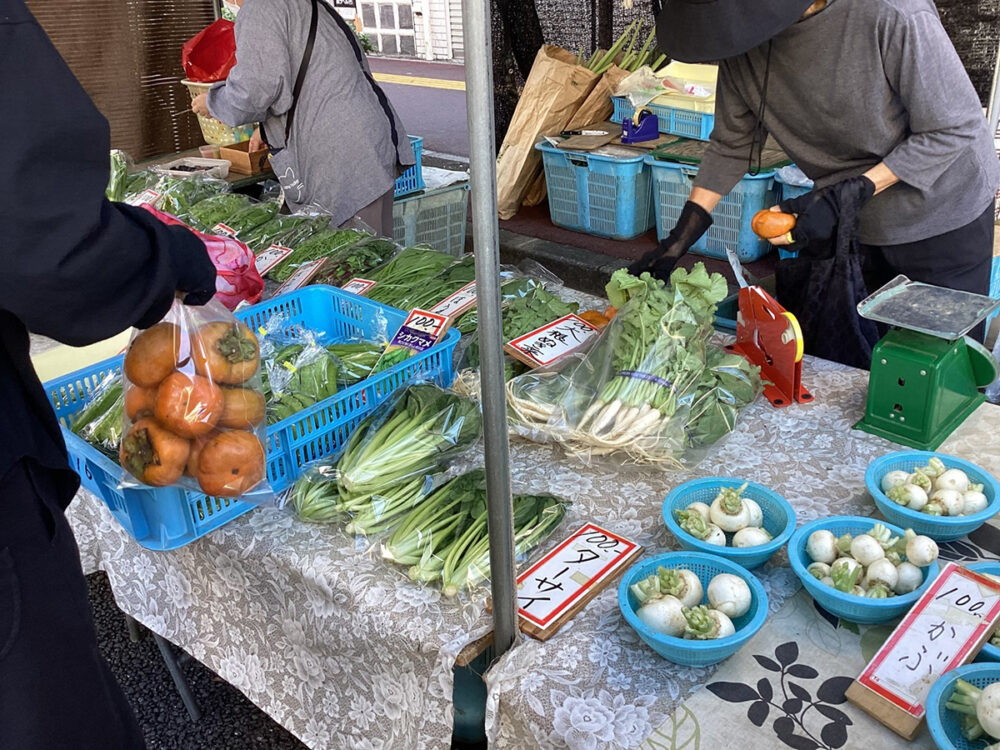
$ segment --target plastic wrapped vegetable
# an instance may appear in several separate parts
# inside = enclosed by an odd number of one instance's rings
[[[298,244],[292,252],[278,265],[274,267],[268,275],[277,282],[285,281],[300,266],[322,258],[329,258],[354,244],[368,235],[353,229],[325,229]]]
[[[192,226],[203,231],[209,231],[219,223],[225,223],[236,213],[250,204],[251,200],[248,196],[236,193],[223,193],[206,198],[191,207],[188,217]]]
[[[455,262],[455,258],[448,254],[439,252],[425,245],[418,245],[403,250],[369,277],[378,284],[366,295],[371,299],[394,306],[405,304],[407,297],[415,291],[424,288],[425,283]]]
[[[196,204],[207,198],[229,190],[229,186],[225,181],[197,176],[193,177],[179,178],[163,174],[152,188],[158,195],[154,203],[154,207],[179,219],[183,220],[187,218],[189,210]]]
[[[128,178],[129,159],[123,151],[113,149],[110,153],[110,169],[109,182],[106,189],[106,197],[111,201],[120,201],[124,200]]]
[[[218,497],[241,497],[259,502],[272,496],[267,483],[264,434],[265,405],[260,382],[259,344],[251,329],[236,320],[221,304],[213,301],[202,307],[188,307],[177,301],[163,321],[133,336],[124,358],[125,402],[124,434],[119,453],[125,483],[163,486],[178,485]]]
[[[303,344],[295,344],[280,350],[274,360],[267,363],[268,397],[268,421],[273,423],[289,417],[335,394],[338,389],[338,360],[323,347],[313,342]]]
[[[273,218],[241,236],[241,240],[247,244],[256,254],[265,250],[273,244],[293,248],[300,242],[315,233],[328,226],[329,218],[298,215],[285,215],[277,214]]]
[[[123,414],[125,406],[124,391],[121,376],[109,375],[94,392],[84,406],[75,416],[70,425],[70,430],[107,455],[116,456],[121,439]]]
[[[343,387],[348,387],[368,377],[381,356],[384,348],[384,344],[363,341],[332,344],[325,347],[339,362],[338,375],[338,384]]]
[[[229,217],[228,221],[224,223],[224,227],[219,228],[223,233],[233,236],[245,242],[244,237],[260,226],[266,223],[274,218],[280,206],[277,201],[268,200],[259,202],[251,202],[247,205]]]
[[[123,196],[123,200],[127,202],[131,201],[138,197],[144,190],[151,189],[158,181],[162,176],[150,170],[138,170],[127,175]]]
[[[327,263],[312,283],[317,284],[326,284],[339,287],[356,277],[361,277],[388,261],[399,249],[390,239],[371,237],[362,240],[340,252]]]

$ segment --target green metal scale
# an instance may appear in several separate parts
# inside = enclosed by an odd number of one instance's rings
[[[1000,301],[983,296],[910,281],[906,276],[900,276],[857,305],[861,317],[892,326],[873,350],[865,417],[854,427],[898,443],[923,450],[934,450],[986,399],[981,390],[1000,377],[1000,366],[987,349],[965,335],[1000,306]]]

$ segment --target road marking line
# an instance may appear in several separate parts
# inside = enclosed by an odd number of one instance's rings
[[[424,148],[423,153],[424,155],[445,161],[456,162],[456,163],[467,164],[469,163],[469,158],[465,156],[451,154],[434,151]]]
[[[384,83],[450,90],[461,91],[465,91],[465,82],[458,80],[450,80],[413,76],[383,73],[374,73],[374,78],[378,81]]]

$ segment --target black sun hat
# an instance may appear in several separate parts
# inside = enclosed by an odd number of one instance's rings
[[[656,38],[660,48],[670,59],[693,63],[717,61],[743,54],[775,36],[796,22],[814,0],[667,0],[656,19]]]

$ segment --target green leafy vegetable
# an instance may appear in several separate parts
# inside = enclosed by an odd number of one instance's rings
[[[228,221],[224,222],[227,227],[233,231],[236,238],[244,242],[244,237],[248,235],[258,227],[268,222],[274,218],[279,208],[278,202],[270,200],[256,203],[250,203],[230,216]]]
[[[336,254],[325,266],[312,283],[341,286],[353,278],[364,275],[389,260],[398,248],[391,240],[374,237],[366,238]]]
[[[106,190],[106,196],[109,201],[121,201],[124,199],[128,180],[128,162],[125,153],[114,148],[110,153],[110,171],[109,180]]]
[[[341,251],[352,246],[364,238],[369,236],[355,230],[327,229],[320,231],[298,244],[290,254],[268,274],[274,281],[283,282],[301,265],[321,258],[334,257]]]
[[[222,193],[204,199],[193,205],[190,210],[188,218],[192,226],[203,231],[208,231],[220,222],[224,223],[236,213],[250,204],[250,198],[246,195],[235,193]]]

